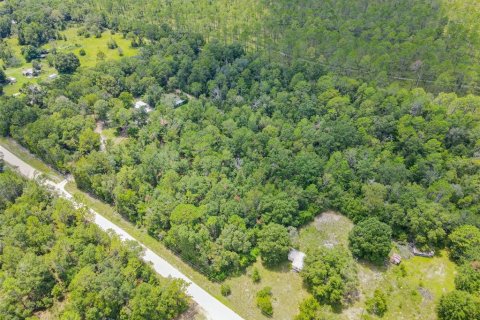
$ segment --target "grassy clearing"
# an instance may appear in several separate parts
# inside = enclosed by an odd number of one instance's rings
[[[23,57],[21,53],[21,46],[18,45],[17,38],[9,38],[4,40],[7,44],[9,48],[11,48],[14,54],[19,60],[22,64],[20,66],[13,68],[8,68],[5,72],[8,77],[14,77],[18,81],[14,84],[4,86],[4,93],[7,95],[12,95],[18,92],[23,85],[27,83],[37,83],[41,81],[45,81],[49,75],[57,72],[54,68],[49,66],[44,60],[42,66],[42,72],[38,77],[30,78],[23,76],[22,71],[26,69],[32,68],[31,63],[27,63]]]
[[[50,49],[56,48],[59,52],[73,52],[78,56],[82,67],[93,67],[100,61],[97,57],[97,53],[102,52],[105,54],[104,61],[120,59],[122,57],[119,53],[119,47],[123,52],[123,57],[133,56],[138,53],[138,49],[130,47],[130,40],[124,39],[121,34],[111,34],[111,31],[104,31],[99,39],[93,36],[86,38],[77,34],[79,28],[70,28],[60,33],[66,37],[66,40],[56,40],[45,45],[45,48]],[[110,39],[114,40],[118,45],[118,49],[108,49],[107,44]],[[85,50],[86,55],[81,57],[79,53],[81,49]]]
[[[384,266],[378,267],[362,262],[357,263],[359,282],[360,299],[355,304],[344,310],[338,316],[343,319],[361,319],[366,314],[365,307],[365,300],[372,296],[375,289],[379,288],[387,294],[388,302],[388,311],[382,319],[392,320],[403,319],[436,319],[435,306],[442,294],[454,290],[455,264],[449,260],[446,252],[442,251],[439,255],[433,258],[409,257],[405,256],[402,263],[403,267],[397,266]],[[306,252],[322,246],[348,246],[348,234],[353,226],[352,222],[345,217],[332,212],[326,212],[316,218],[315,221],[300,230],[298,242],[300,249]]]
[[[94,67],[100,60],[96,57],[100,51],[104,53],[104,60],[116,60],[122,57],[119,52],[119,47],[123,52],[123,57],[135,56],[138,52],[138,48],[131,48],[130,44],[130,40],[124,39],[121,34],[116,34],[112,35],[110,31],[103,32],[100,38],[91,37],[86,38],[77,34],[78,28],[70,28],[62,32],[62,35],[66,36],[67,40],[53,40],[42,47],[51,50],[55,48],[58,52],[73,52],[80,58],[81,68],[87,68]],[[18,92],[23,85],[27,83],[37,83],[47,80],[49,75],[57,72],[54,68],[49,66],[45,59],[42,60],[42,72],[38,77],[30,78],[23,76],[22,71],[32,67],[31,64],[26,62],[21,53],[21,46],[18,45],[18,41],[16,37],[5,39],[8,45],[13,51],[14,55],[20,60],[21,64],[19,67],[9,68],[5,71],[8,77],[13,77],[17,79],[16,84],[3,86],[5,95],[12,95]],[[118,49],[108,49],[107,44],[110,39],[114,40],[118,44]],[[80,56],[79,52],[82,48],[86,52],[86,56]]]
[[[259,260],[254,265],[248,268],[245,275],[227,280],[226,283],[232,288],[232,293],[228,298],[232,305],[237,310],[247,319],[272,319],[291,320],[298,312],[298,305],[309,295],[303,287],[303,283],[300,275],[290,270],[290,264],[286,263],[274,270],[266,269]],[[266,286],[270,286],[272,290],[273,317],[269,318],[263,315],[256,306],[256,293]],[[261,281],[256,284],[252,281],[251,276],[253,268],[257,268],[261,276]]]

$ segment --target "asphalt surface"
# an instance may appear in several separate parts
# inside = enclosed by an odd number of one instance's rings
[[[244,319],[192,281],[185,275],[161,257],[149,249],[139,242],[140,244],[144,249],[144,253],[143,258],[146,262],[150,262],[157,273],[164,277],[180,278],[188,283],[187,292],[202,310],[207,319],[212,320],[242,320]],[[16,168],[21,174],[30,179],[34,179],[42,174],[42,173],[31,166],[0,145],[0,152],[3,153],[5,162],[11,166]],[[98,226],[104,230],[112,230],[124,240],[131,240],[138,241],[124,230],[107,219],[100,214],[91,209],[90,210],[94,217],[94,221]],[[49,186],[55,190],[59,195],[71,201],[76,205],[78,205],[74,200],[72,195],[64,189],[68,181],[66,179],[58,183],[48,180],[44,180],[44,184]]]

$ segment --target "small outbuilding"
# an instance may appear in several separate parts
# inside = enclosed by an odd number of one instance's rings
[[[52,75],[51,73],[48,77],[49,80],[53,80],[57,78],[58,78],[58,74],[54,73]]]
[[[143,110],[147,112],[151,112],[152,110],[152,108],[145,102],[141,100],[137,100],[134,105],[134,108],[138,110]]]
[[[296,272],[301,272],[304,266],[304,259],[306,255],[302,252],[295,249],[293,249],[289,252],[288,256],[288,260],[292,262],[292,269]]]
[[[7,80],[9,84],[13,84],[17,82],[17,79],[13,77],[7,77]]]
[[[182,99],[176,99],[174,102],[174,108],[180,107],[180,106],[184,105],[187,101],[188,100]]]
[[[417,248],[414,246],[412,246],[412,253],[417,256],[428,257],[433,257],[435,253],[433,250],[429,251],[422,251]]]
[[[402,258],[399,254],[395,253],[390,257],[390,263],[395,265],[399,265],[401,263],[402,259]]]

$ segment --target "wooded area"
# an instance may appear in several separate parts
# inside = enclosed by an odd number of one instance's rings
[[[0,97],[0,134],[13,138],[60,171],[73,174],[78,187],[115,206],[118,212],[160,240],[215,282],[241,273],[260,256],[267,267],[284,262],[291,244],[289,232],[311,221],[321,210],[336,209],[357,224],[350,235],[350,250],[309,252],[303,279],[317,301],[340,308],[356,298],[356,273],[341,273],[356,257],[382,265],[391,250],[391,238],[402,243],[410,243],[425,251],[451,247],[452,258],[461,265],[456,292],[443,297],[439,309],[440,319],[453,319],[444,308],[467,294],[473,305],[479,296],[478,281],[478,240],[480,184],[480,98],[475,95],[478,78],[478,30],[462,23],[457,15],[449,19],[449,5],[440,1],[284,1],[179,1],[84,1],[8,1],[1,6],[0,36],[16,36],[25,53],[30,45],[38,60],[42,45],[52,39],[63,39],[62,31],[75,23],[83,37],[95,37],[105,30],[120,34],[141,50],[137,56],[105,61],[99,57],[96,68],[82,68],[76,55],[51,52],[39,62],[52,65],[61,74],[59,78],[23,87],[19,97]],[[183,107],[164,102],[165,95],[172,93],[192,95]],[[308,299],[301,310],[314,315],[298,319],[320,319],[321,307]],[[15,62],[14,51],[2,42],[0,53],[6,67]],[[98,124],[116,134],[103,146]],[[381,291],[371,301],[371,310],[380,310],[383,301]],[[133,107],[140,100],[152,107],[153,111]],[[415,82],[396,81],[395,77],[411,77]]]
[[[173,319],[188,308],[189,300],[185,292],[185,285],[181,280],[160,279],[151,268],[140,259],[141,248],[136,244],[123,242],[118,238],[104,232],[87,220],[88,215],[87,210],[74,209],[70,202],[53,196],[33,182],[27,182],[11,171],[6,169],[0,176],[0,319],[39,319],[51,317],[59,319]]]

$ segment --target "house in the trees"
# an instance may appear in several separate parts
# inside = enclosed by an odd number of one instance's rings
[[[289,252],[288,256],[288,260],[292,262],[292,269],[296,272],[301,272],[304,266],[304,259],[306,255],[302,252],[295,249],[293,249]]]

